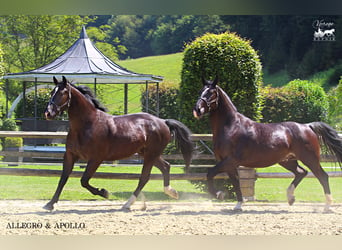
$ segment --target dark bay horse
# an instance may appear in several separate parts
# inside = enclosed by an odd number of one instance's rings
[[[234,209],[240,210],[243,200],[240,188],[237,169],[239,165],[252,168],[258,168],[270,166],[277,163],[293,173],[295,177],[287,190],[288,203],[292,205],[295,200],[294,192],[296,187],[307,174],[306,170],[298,164],[298,160],[305,164],[318,179],[323,188],[326,198],[326,203],[325,210],[329,211],[332,200],[327,173],[322,168],[320,164],[320,142],[324,143],[330,152],[336,156],[339,162],[342,162],[342,141],[335,130],[323,122],[314,122],[306,124],[301,124],[294,122],[287,122],[266,124],[258,123],[250,119],[239,113],[227,94],[218,86],[218,78],[213,81],[208,81],[202,78],[204,87],[194,108],[193,113],[196,118],[201,118],[204,114],[209,113],[210,120],[213,136],[213,145],[216,159],[218,163],[213,168],[209,168],[207,176],[209,192],[218,198],[223,200],[223,192],[215,190],[213,183],[213,178],[219,173],[226,172],[231,180],[236,193],[238,203]]]
[[[170,164],[161,157],[163,151],[174,135],[177,146],[181,149],[186,165],[189,166],[192,156],[193,148],[193,144],[190,138],[191,132],[186,126],[178,121],[170,119],[165,120],[146,113],[141,113],[118,116],[113,116],[106,113],[105,110],[91,92],[89,88],[82,86],[77,87],[67,81],[64,75],[60,83],[55,77],[53,79],[56,85],[54,89],[51,93],[51,97],[46,109],[45,115],[46,119],[53,119],[64,111],[68,111],[69,121],[69,130],[66,142],[66,151],[64,156],[63,169],[56,191],[51,200],[46,204],[44,208],[49,210],[53,210],[55,204],[58,200],[63,188],[66,183],[68,178],[71,173],[75,162],[80,159],[87,160],[87,165],[85,171],[81,179],[81,185],[93,194],[108,198],[108,190],[95,188],[88,183],[103,160],[111,161],[126,158],[136,153],[142,156],[144,161],[142,171],[137,188],[129,199],[123,206],[124,209],[129,209],[149,179],[152,166],[156,166],[162,172],[164,181],[164,192],[174,198],[178,198],[178,193],[170,185]]]

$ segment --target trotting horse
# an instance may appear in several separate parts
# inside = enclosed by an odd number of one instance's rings
[[[240,188],[237,167],[242,166],[253,168],[258,168],[270,166],[277,163],[293,173],[295,177],[287,190],[287,198],[290,205],[294,203],[295,199],[294,192],[296,187],[307,174],[306,170],[298,164],[298,160],[305,164],[318,179],[324,190],[326,198],[325,210],[329,211],[332,200],[327,174],[322,168],[320,164],[320,141],[324,143],[331,152],[336,156],[338,161],[342,163],[342,141],[335,130],[323,122],[314,122],[306,124],[301,124],[294,122],[271,123],[269,124],[258,123],[250,119],[239,113],[227,94],[218,86],[218,77],[213,81],[202,79],[204,85],[193,111],[194,117],[199,118],[208,112],[213,135],[213,145],[216,159],[218,163],[213,168],[209,168],[207,176],[209,192],[219,199],[223,199],[223,192],[215,190],[213,183],[213,178],[219,173],[223,172],[227,173],[232,182],[237,198],[236,210],[240,210],[243,200]]]
[[[64,155],[63,170],[55,193],[51,200],[43,207],[48,210],[53,210],[55,204],[58,200],[63,188],[66,183],[68,178],[71,173],[75,162],[80,159],[87,160],[87,165],[84,173],[81,179],[81,185],[93,194],[108,198],[108,190],[95,188],[88,183],[104,159],[110,161],[126,158],[136,153],[142,156],[144,161],[142,171],[137,188],[127,202],[123,205],[123,209],[129,209],[149,179],[152,166],[159,168],[163,175],[164,183],[164,192],[172,198],[178,198],[178,193],[170,185],[170,164],[161,157],[162,152],[174,135],[176,143],[179,147],[183,155],[186,165],[189,166],[192,156],[193,148],[193,144],[190,138],[191,131],[183,124],[178,121],[170,119],[165,120],[146,113],[141,113],[118,116],[113,116],[106,113],[105,110],[95,98],[89,88],[82,86],[77,87],[67,81],[63,75],[61,83],[54,76],[53,79],[56,86],[51,93],[51,97],[46,109],[45,114],[46,119],[51,120],[67,109],[69,120],[69,130],[66,141],[66,151]]]

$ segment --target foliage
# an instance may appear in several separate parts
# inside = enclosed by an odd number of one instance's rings
[[[110,28],[109,33],[112,40],[118,38],[127,49],[127,54],[119,56],[121,59],[127,57],[134,58],[146,56],[179,52],[183,49],[185,43],[189,42],[198,36],[205,34],[206,32],[219,33],[227,30],[227,26],[222,21],[219,16],[215,15],[169,15],[165,16],[161,15],[156,16],[152,15],[115,15],[107,21]]]
[[[4,66],[4,61],[3,54],[4,54],[1,43],[0,44],[0,77],[3,76],[5,71]]]
[[[35,100],[34,96],[35,96],[34,92],[31,92],[26,95],[25,102],[25,106],[24,105],[24,99],[21,100],[18,104],[15,111],[17,117],[34,118],[35,116]],[[37,118],[44,118],[44,113],[47,105],[50,99],[50,90],[48,89],[38,89],[37,92]],[[63,116],[59,118],[58,119],[66,118]],[[25,112],[26,113],[23,112],[25,107]]]
[[[125,54],[127,50],[125,46],[121,45],[120,46],[120,41],[117,37],[112,41],[110,41],[110,38],[107,31],[109,27],[108,25],[103,25],[99,27],[91,27],[87,28],[87,32],[88,36],[92,42],[94,42],[96,47],[106,56],[112,60],[116,60],[119,58],[119,54],[124,55]]]
[[[292,78],[305,78],[319,71],[325,70],[333,66],[341,60],[340,55],[342,52],[342,43],[341,34],[336,32],[334,42],[313,42],[313,33],[317,31],[317,27],[313,27],[314,22],[318,20],[324,22],[333,24],[332,28],[340,27],[342,23],[342,16],[329,16],[321,17],[316,15],[312,16],[308,15],[303,16],[289,15],[271,15],[249,16],[240,16],[220,16],[225,23],[230,25],[230,30],[239,33],[241,36],[251,38],[253,47],[260,51],[261,58],[265,69],[271,74],[285,69]]]
[[[4,88],[4,83],[0,81],[0,118],[2,118],[5,112],[6,101],[5,98],[5,94],[3,90]],[[4,75],[5,69],[4,70],[3,56],[3,52],[1,42],[0,44],[0,78]]]
[[[192,109],[198,98],[198,93],[202,86],[202,76],[208,79],[213,79],[217,75],[219,78],[219,86],[225,90],[241,113],[253,119],[260,119],[261,111],[261,99],[259,93],[259,88],[262,76],[261,69],[261,65],[258,55],[251,46],[249,42],[232,33],[224,33],[219,35],[207,34],[197,39],[186,47],[184,54],[179,99],[180,97],[180,118],[194,133],[206,133],[210,131],[207,121],[196,121],[192,115]]]
[[[16,131],[18,130],[18,126],[16,124],[15,120],[8,118],[7,118],[2,121],[1,130],[8,131]]]
[[[294,121],[304,123],[316,121],[328,121],[328,112],[329,106],[327,96],[323,88],[316,84],[305,80],[293,80],[285,86],[281,88],[273,88],[267,87],[262,89],[262,94],[264,97],[264,108],[262,112],[263,116],[262,122],[273,122]]]
[[[6,61],[6,70],[9,72],[24,71],[33,69],[39,67],[48,63],[56,58],[68,48],[72,45],[72,44],[79,36],[81,26],[85,24],[89,21],[89,18],[77,16],[49,15],[41,15],[37,16],[31,15],[10,15],[1,17],[0,35],[4,48]]]
[[[19,147],[22,146],[23,142],[22,138],[10,137],[6,137],[1,139],[1,143],[3,148],[15,147]],[[18,126],[16,125],[16,121],[13,119],[7,118],[3,120],[1,125],[0,130],[7,131],[18,131]]]
[[[4,139],[3,148],[18,148],[23,146],[23,139],[19,137],[7,137]]]
[[[333,125],[334,123],[336,127],[336,129],[341,130],[342,128],[342,104],[341,106],[342,100],[342,78],[340,78],[339,84],[328,92],[329,110],[329,119]]]
[[[156,86],[149,86],[148,91],[148,110],[146,110],[146,92],[143,92],[141,99],[141,105],[143,108],[143,112],[148,112],[152,114],[157,111],[157,100],[159,99],[159,117],[165,119],[178,119],[177,100],[179,92],[177,88],[172,87],[168,87],[168,86],[164,84],[159,86],[159,98],[157,96],[157,90]]]
[[[88,17],[59,15],[7,15],[5,16],[0,16],[0,39],[3,46],[5,71],[10,73],[28,71],[42,66],[50,62],[55,59],[67,50],[78,38],[82,25],[86,24],[90,19]],[[9,100],[13,100],[21,91],[22,82],[12,81],[8,90],[9,96]],[[27,87],[33,86],[30,82]]]

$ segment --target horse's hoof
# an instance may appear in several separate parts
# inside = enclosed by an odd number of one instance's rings
[[[324,211],[323,209],[323,213],[334,213],[334,212],[331,208],[330,206],[325,206]]]
[[[294,204],[295,200],[295,197],[293,197],[289,199],[288,202],[288,203],[290,206]]]
[[[233,210],[235,212],[242,212],[242,203],[240,200],[236,205]]]
[[[49,211],[52,211],[54,208],[53,204],[49,203],[48,203],[42,208]]]
[[[122,206],[121,209],[121,211],[126,212],[131,212],[131,211],[130,207],[124,206]]]
[[[100,196],[104,197],[106,199],[110,198],[109,197],[109,192],[105,189],[101,189],[100,192]]]
[[[223,191],[218,191],[216,194],[216,198],[220,200],[224,200],[225,194]]]
[[[164,187],[164,193],[168,195],[170,197],[175,199],[179,199],[179,196],[177,191],[170,186],[166,186],[168,187]]]

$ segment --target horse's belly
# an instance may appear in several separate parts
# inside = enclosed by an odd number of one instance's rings
[[[268,167],[276,164],[280,162],[283,162],[288,160],[292,160],[296,159],[296,157],[292,152],[286,151],[279,151],[275,152],[271,150],[269,152],[265,154],[265,152],[258,154],[252,154],[244,159],[241,160],[241,165],[244,166],[254,168],[259,168]]]

